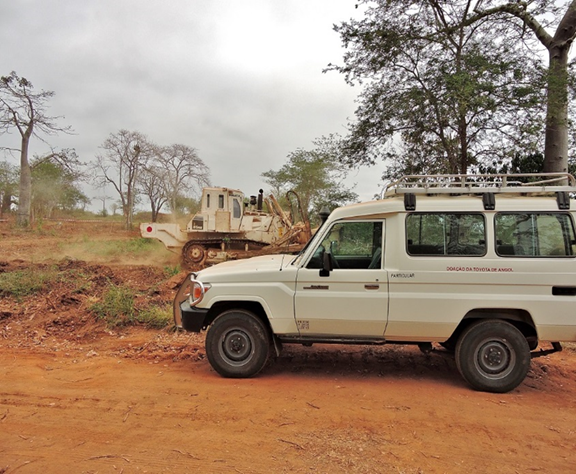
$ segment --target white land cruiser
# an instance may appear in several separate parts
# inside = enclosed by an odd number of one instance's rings
[[[576,341],[576,263],[575,206],[569,195],[576,192],[576,180],[569,174],[538,175],[476,175],[408,176],[388,187],[382,200],[336,208],[299,255],[272,255],[222,263],[188,276],[174,301],[175,326],[197,332],[207,328],[206,349],[209,362],[218,373],[226,377],[250,377],[262,370],[272,349],[279,353],[282,343],[418,344],[423,351],[433,350],[433,343],[455,352],[456,364],[464,379],[475,389],[496,392],[507,392],[521,384],[528,372],[531,358],[562,350],[559,341]],[[548,349],[538,346],[544,340]]]

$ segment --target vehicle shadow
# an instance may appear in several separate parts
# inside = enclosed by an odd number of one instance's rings
[[[265,368],[264,373],[270,375],[277,373],[289,373],[304,377],[317,377],[321,375],[332,377],[357,378],[383,378],[388,379],[401,378],[434,380],[452,385],[466,386],[457,369],[453,354],[447,351],[440,349],[427,354],[420,351],[417,346],[407,345],[368,346],[328,345],[318,344],[311,347],[305,347],[298,345],[285,345],[279,357],[277,357]]]

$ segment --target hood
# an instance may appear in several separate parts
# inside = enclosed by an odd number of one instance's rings
[[[279,255],[268,255],[255,257],[244,259],[227,261],[202,270],[198,274],[198,279],[207,282],[213,281],[218,277],[223,276],[227,279],[236,274],[243,274],[250,275],[251,279],[257,279],[259,273],[261,274],[279,271],[290,264],[296,256],[292,255],[277,254]]]

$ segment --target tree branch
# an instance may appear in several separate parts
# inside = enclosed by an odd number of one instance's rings
[[[511,2],[495,7],[484,10],[480,10],[477,6],[474,12],[475,14],[467,18],[463,21],[462,26],[469,26],[480,20],[490,16],[496,16],[505,13],[513,16],[521,20],[523,24],[533,31],[538,40],[548,49],[553,40],[553,38],[545,29],[527,10],[527,4],[524,0],[517,2]]]

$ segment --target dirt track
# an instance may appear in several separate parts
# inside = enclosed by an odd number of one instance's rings
[[[576,352],[572,349],[533,361],[527,381],[510,394],[498,395],[471,391],[461,379],[450,356],[424,355],[413,347],[354,348],[333,346],[287,347],[281,358],[268,366],[258,378],[234,381],[217,376],[205,361],[202,336],[136,328],[110,330],[87,313],[84,299],[98,295],[65,296],[65,285],[40,298],[18,302],[6,297],[0,299],[0,473],[186,473],[191,472],[254,473],[287,472],[349,473],[483,473],[576,472]],[[44,239],[9,236],[6,231],[0,239],[1,261],[9,262],[3,268],[39,265],[38,256],[54,246],[54,236]],[[140,288],[160,284],[154,298],[171,299],[171,285],[156,280],[161,271],[131,262],[133,266],[88,264],[82,271],[106,274]],[[14,244],[27,249],[33,263],[23,261]]]

